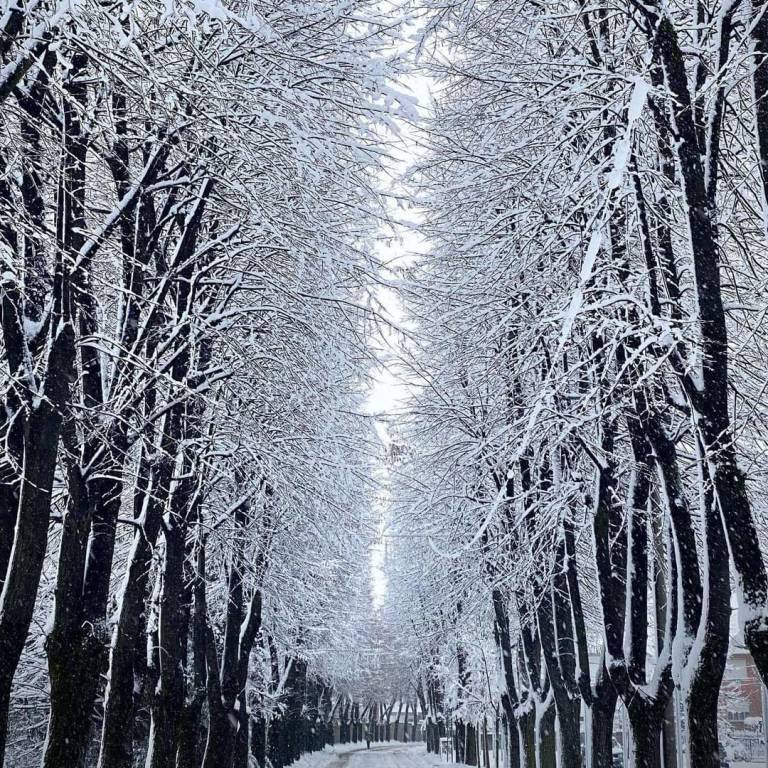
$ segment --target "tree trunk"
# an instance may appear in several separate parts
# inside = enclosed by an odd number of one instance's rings
[[[160,514],[168,484],[161,482],[151,484],[143,529],[136,532],[128,563],[116,624],[112,637],[107,685],[105,694],[101,744],[98,764],[99,768],[132,768],[135,701],[135,680],[137,655],[145,652],[139,647],[147,625],[146,605],[153,551],[160,528]],[[138,493],[135,506],[142,508],[145,494]]]
[[[541,648],[553,694],[560,734],[560,760],[562,768],[581,768],[580,720],[580,698],[577,694],[574,639],[571,607],[567,599],[567,584],[565,570],[565,539],[556,544],[555,563],[555,574],[541,592],[536,613]]]
[[[53,628],[46,641],[51,687],[49,721],[43,765],[47,768],[69,765],[78,768],[84,765],[90,739],[94,704],[105,665],[106,633],[105,623],[106,595],[97,595],[95,587],[86,580],[86,559],[92,564],[92,549],[89,545],[89,534],[92,520],[90,512],[92,495],[97,495],[115,509],[109,513],[116,518],[120,500],[121,480],[86,484],[79,475],[79,467],[74,467],[70,474],[70,502],[64,517],[55,599]],[[119,472],[118,468],[113,466],[110,473]],[[108,570],[105,574],[108,583]]]
[[[270,718],[267,734],[267,753],[269,761],[274,768],[283,768],[284,764],[282,757],[282,743],[283,739],[281,731],[281,725],[278,717],[274,715]]]
[[[664,568],[665,549],[663,520],[656,515],[651,518],[654,555],[653,560],[654,565],[653,584],[655,601],[656,623],[656,653],[661,654],[665,640],[665,629],[667,621],[667,575]],[[674,696],[670,696],[664,711],[661,728],[662,750],[663,764],[664,768],[677,768],[676,725],[675,700]]]
[[[465,757],[464,761],[467,765],[474,766],[478,766],[478,754],[477,731],[475,724],[471,722],[467,722],[465,726],[465,730],[464,753]]]
[[[247,706],[246,693],[245,686],[240,691],[238,698],[238,726],[235,737],[233,756],[233,768],[248,768],[248,746],[250,739],[249,731],[250,721],[250,717]]]
[[[536,727],[537,733],[538,755],[537,768],[557,768],[557,744],[556,721],[556,710],[553,698],[550,702],[537,706]]]
[[[86,625],[80,610],[84,584],[82,580],[90,521],[88,491],[79,467],[76,463],[70,467],[68,480],[69,498],[63,521],[55,595],[53,625],[45,644],[48,659],[51,705],[45,742],[44,767],[71,765],[76,768],[84,765],[91,722],[91,694],[95,694],[95,682],[88,668],[92,664],[98,671],[101,666],[101,644],[92,625]]]
[[[266,764],[266,750],[267,744],[266,721],[263,717],[259,716],[252,719],[251,726],[251,754],[259,768],[265,768]]]
[[[201,715],[207,692],[207,643],[208,621],[206,591],[207,579],[206,538],[198,533],[196,547],[194,572],[191,576],[193,601],[194,606],[191,637],[192,641],[192,684],[190,694],[184,704],[182,715],[182,728],[180,737],[176,768],[198,768],[201,762],[203,741],[200,732]],[[196,501],[190,503],[196,508]]]
[[[460,763],[465,762],[465,728],[463,720],[459,719],[454,722],[454,742],[455,762]]]
[[[165,530],[165,555],[162,574],[162,588],[160,597],[158,642],[159,682],[152,706],[152,721],[147,768],[175,768],[179,736],[178,719],[184,705],[184,683],[183,672],[186,656],[185,628],[186,616],[184,604],[185,590],[184,580],[185,536],[177,521]]]
[[[515,730],[514,726],[515,720],[512,721],[513,726],[510,730],[510,745],[514,741],[513,737],[517,737],[518,744],[522,747],[519,764],[523,768],[536,768],[537,764],[537,753],[538,749],[537,740],[537,717],[535,708],[530,700],[526,706],[526,711],[519,714],[516,721],[517,727]]]
[[[339,723],[339,743],[343,744],[348,743],[351,739],[349,718],[350,706],[347,702],[341,711]]]
[[[592,768],[613,768],[613,727],[616,703],[618,696],[611,685],[610,690],[606,690],[605,695],[596,697],[589,709],[587,715],[590,719]]]
[[[700,768],[719,768],[721,763],[718,733],[718,699],[727,660],[730,624],[730,588],[729,555],[721,518],[711,491],[706,486],[703,495],[703,521],[705,545],[703,556],[708,560],[706,589],[702,618],[703,624],[698,633],[703,640],[692,653],[689,661],[694,667],[687,699],[688,743],[691,765]],[[701,482],[704,484],[707,468],[700,456]]]
[[[516,735],[517,719],[515,710],[519,703],[517,687],[515,681],[513,652],[510,634],[509,617],[507,600],[499,587],[492,589],[492,603],[494,611],[494,637],[501,659],[505,686],[505,690],[502,694],[502,705],[509,724],[509,733]],[[509,737],[509,758],[510,768],[518,768],[521,764],[520,741],[516,738]]]
[[[661,744],[660,740],[661,732],[661,721],[660,717],[650,712],[648,707],[642,706],[630,707],[629,716],[632,732],[632,756],[634,768],[660,768]]]
[[[64,393],[57,396],[51,393],[51,402],[43,401],[28,417],[25,425],[23,474],[21,482],[17,520],[9,565],[0,601],[0,765],[4,756],[7,736],[7,717],[13,679],[28,633],[45,556],[52,489],[62,419],[60,405],[65,399]],[[65,324],[54,347],[55,355],[51,363],[59,372],[61,389],[68,389],[67,365],[56,365],[56,358],[65,354],[74,356],[72,327]]]

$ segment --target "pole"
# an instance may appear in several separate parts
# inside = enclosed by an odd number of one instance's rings
[[[627,723],[626,711],[622,703],[621,710],[622,734],[622,743],[623,763],[624,767],[629,766],[629,737]]]
[[[766,733],[766,726],[768,710],[768,692],[764,684],[760,683],[761,689],[762,719],[762,731],[765,754],[765,760],[766,768],[768,768],[768,736]]]
[[[682,704],[678,689],[676,688],[674,692],[675,712],[675,726],[676,742],[677,768],[685,768],[683,750],[682,725]]]

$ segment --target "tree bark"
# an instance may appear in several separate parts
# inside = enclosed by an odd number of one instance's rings
[[[185,535],[178,522],[174,522],[165,529],[165,552],[162,571],[162,585],[159,604],[158,657],[159,681],[152,705],[152,720],[147,768],[175,768],[180,734],[179,718],[183,709],[184,697],[183,667],[186,656],[185,638],[184,581]]]
[[[556,710],[553,698],[545,701],[541,707],[537,708],[536,721],[538,752],[537,768],[557,768],[558,763],[556,729]]]
[[[564,768],[581,768],[580,720],[580,698],[577,687],[571,606],[566,602],[567,586],[565,574],[565,543],[562,539],[556,546],[554,574],[539,597],[536,615],[542,652],[553,694],[560,734],[560,765]]]
[[[520,754],[520,765],[524,768],[535,768],[537,764],[537,735],[538,731],[536,710],[532,701],[528,700],[522,707],[522,711],[518,711],[516,720],[511,721],[510,735],[509,742],[518,741]]]
[[[134,518],[139,519],[144,516],[143,526],[135,533],[123,586],[116,623],[111,642],[107,686],[105,691],[101,743],[98,764],[99,768],[132,768],[135,701],[135,679],[137,654],[146,653],[140,647],[140,641],[144,636],[147,623],[146,601],[148,595],[153,551],[159,534],[162,509],[166,502],[171,469],[170,462],[155,468],[154,475],[156,479],[147,479],[145,488],[137,487],[134,499]],[[150,465],[145,452],[142,456],[139,478],[150,476]]]
[[[661,752],[660,748],[661,726],[661,717],[651,715],[646,707],[640,707],[635,711],[630,711],[629,715],[632,731],[632,753],[633,765],[637,768],[660,768],[660,760]]]
[[[706,581],[702,622],[699,632],[700,641],[689,659],[689,665],[693,666],[690,687],[687,693],[688,746],[691,764],[701,768],[719,768],[721,763],[718,730],[718,700],[728,655],[730,623],[730,589],[729,556],[721,515],[715,505],[712,492],[706,481],[706,466],[700,456],[701,483],[705,485],[703,493],[703,526],[705,543],[703,557],[707,558]]]
[[[592,768],[613,768],[613,728],[616,704],[618,696],[603,663],[595,687],[596,694],[593,699],[587,715],[590,719]]]
[[[494,612],[494,638],[501,657],[505,689],[502,695],[502,705],[509,724],[510,733],[516,733],[516,726],[517,720],[515,710],[519,703],[518,694],[514,674],[514,659],[511,641],[507,600],[499,587],[492,589],[492,600]],[[518,738],[509,738],[509,760],[510,768],[519,768],[521,764],[520,744]]]

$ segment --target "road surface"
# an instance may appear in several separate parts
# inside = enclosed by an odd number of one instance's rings
[[[349,748],[346,744],[342,750],[323,753],[328,759],[321,768],[434,768],[439,761],[435,755],[427,755],[424,743],[407,744],[394,742],[382,744],[371,744],[370,749],[366,749],[365,742],[361,746]]]

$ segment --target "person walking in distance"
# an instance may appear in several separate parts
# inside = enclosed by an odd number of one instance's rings
[[[366,732],[365,737],[367,749],[370,749],[371,740],[371,736],[369,731],[366,728]]]

